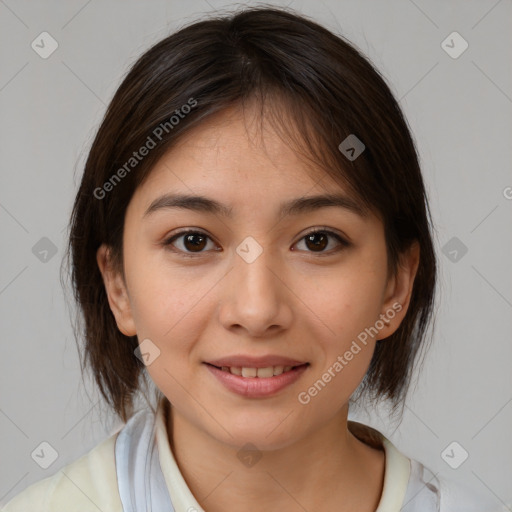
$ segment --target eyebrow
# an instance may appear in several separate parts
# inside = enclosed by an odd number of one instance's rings
[[[204,196],[183,194],[164,194],[153,201],[142,216],[146,218],[158,211],[170,209],[185,209],[193,211],[219,215],[230,218],[232,217],[232,207],[229,207],[213,199]],[[336,207],[345,209],[358,215],[363,218],[367,216],[367,209],[349,197],[341,194],[328,194],[326,195],[319,195],[300,197],[281,204],[278,215],[280,219],[286,216],[308,213],[326,207]]]

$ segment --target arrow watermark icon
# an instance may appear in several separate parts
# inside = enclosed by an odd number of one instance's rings
[[[353,161],[357,159],[360,155],[366,148],[363,142],[354,134],[350,134],[339,144],[338,149],[349,161]]]

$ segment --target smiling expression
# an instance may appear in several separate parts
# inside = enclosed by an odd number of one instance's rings
[[[190,132],[161,158],[132,198],[126,212],[123,242],[125,281],[105,273],[103,246],[98,252],[98,261],[104,277],[110,304],[120,330],[127,335],[137,335],[140,343],[148,338],[161,353],[146,369],[155,383],[172,404],[174,410],[188,425],[235,447],[250,440],[262,448],[277,448],[305,436],[346,411],[348,400],[365,375],[377,340],[394,333],[406,311],[417,262],[413,259],[397,276],[389,277],[383,224],[377,214],[362,211],[357,200],[321,171],[307,166],[266,124],[263,133],[264,148],[255,130],[246,124],[237,109],[223,111]],[[324,388],[322,392],[305,406],[296,399],[300,392],[308,389],[350,347],[353,340],[396,301],[405,306]]]

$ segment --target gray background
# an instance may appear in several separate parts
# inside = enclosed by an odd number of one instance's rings
[[[436,246],[442,271],[434,343],[415,387],[409,395],[402,423],[397,426],[388,420],[384,409],[367,414],[355,411],[350,416],[376,426],[406,454],[423,462],[436,473],[464,481],[480,491],[496,495],[502,502],[512,503],[512,384],[510,335],[512,324],[511,242],[512,176],[510,172],[512,108],[511,38],[512,3],[508,0],[446,2],[421,0],[365,1],[303,0],[288,4],[349,38],[369,56],[391,84],[405,112],[417,140],[437,231]],[[212,10],[233,8],[234,4],[203,0],[138,2],[134,1],[0,1],[0,107],[1,180],[0,189],[1,264],[0,269],[0,315],[2,338],[0,365],[0,505],[32,483],[50,475],[91,449],[120,425],[106,415],[91,381],[82,382],[70,318],[75,308],[60,286],[59,271],[65,240],[65,228],[88,148],[106,107],[127,68],[147,48],[184,23]],[[45,471],[35,463],[30,454],[45,440],[58,451],[58,459]],[[60,46],[48,59],[42,59],[30,46],[42,31],[48,31]],[[458,469],[452,469],[440,454],[454,440],[470,454]],[[467,50],[455,60],[440,45],[455,30],[470,44]],[[56,255],[40,253],[45,236],[56,246]],[[456,448],[452,460],[460,456],[460,448]]]

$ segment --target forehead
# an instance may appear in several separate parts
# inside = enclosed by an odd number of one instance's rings
[[[173,213],[183,212],[213,216],[235,222],[246,222],[257,229],[261,226],[275,225],[285,218],[310,218],[316,212],[332,206],[330,212],[343,216],[344,221],[360,233],[368,233],[373,229],[380,229],[381,219],[346,187],[336,181],[319,165],[296,152],[273,128],[272,123],[260,122],[260,117],[241,113],[239,109],[231,109],[214,116],[188,132],[160,158],[142,184],[136,190],[127,208],[127,224],[134,225],[157,226],[164,225]]]
[[[259,194],[268,201],[285,193],[295,196],[314,190],[332,193],[344,192],[343,187],[330,178],[322,168],[297,153],[274,129],[271,123],[254,108],[241,111],[240,107],[231,107],[207,119],[186,134],[158,161],[136,193],[147,201],[150,196],[177,188],[189,194],[216,191],[225,197],[235,194]]]

